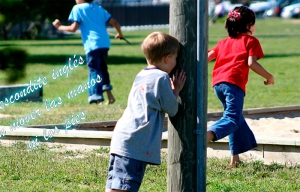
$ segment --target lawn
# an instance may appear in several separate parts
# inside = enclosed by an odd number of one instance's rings
[[[26,76],[16,83],[23,84],[41,77],[46,77],[47,83],[43,89],[43,103],[15,103],[0,110],[0,114],[11,115],[6,118],[1,118],[0,125],[10,125],[19,121],[21,117],[29,114],[38,109],[41,113],[40,117],[30,121],[27,125],[63,123],[72,116],[82,112],[86,115],[85,122],[112,120],[117,120],[122,114],[126,106],[128,93],[136,74],[147,65],[140,49],[141,42],[152,30],[144,31],[124,31],[124,35],[133,45],[128,45],[123,40],[112,39],[112,46],[110,50],[108,59],[110,76],[114,88],[113,92],[117,100],[115,104],[98,106],[87,104],[87,95],[86,91],[72,98],[67,98],[67,93],[81,85],[85,84],[87,80],[88,70],[85,64],[73,69],[69,74],[53,79],[52,73],[65,66],[70,57],[74,62],[74,54],[76,59],[85,58],[80,38],[75,35],[63,39],[26,41],[0,41],[0,48],[7,46],[14,46],[26,49],[29,54]],[[103,191],[105,181],[107,173],[106,169],[108,161],[108,151],[105,147],[92,152],[66,151],[61,151],[59,147],[54,148],[43,146],[33,151],[28,150],[24,143],[18,143],[8,147],[0,146],[1,155],[0,168],[0,191],[47,191]],[[264,86],[262,78],[251,71],[245,101],[245,109],[263,107],[274,107],[300,104],[300,62],[300,51],[299,47],[300,31],[299,25],[286,20],[274,19],[257,20],[255,35],[260,41],[266,57],[258,61],[275,76],[275,86]],[[264,191],[300,191],[299,165],[281,165],[277,164],[265,165],[260,161],[247,162],[237,169],[228,168],[229,160],[209,158],[207,165],[207,190],[212,192],[219,191],[249,191],[253,192]],[[167,167],[165,153],[162,166],[149,166],[144,181],[141,191],[166,191]],[[211,73],[213,62],[208,64],[208,111],[221,111],[221,106],[211,87]],[[213,47],[219,39],[226,37],[226,32],[222,23],[209,26],[209,48]],[[48,111],[45,107],[47,103],[60,100],[61,104]],[[5,84],[5,73],[0,71],[0,84]],[[167,33],[169,30],[159,30]]]
[[[2,114],[13,115],[9,118],[1,119],[1,125],[10,125],[19,120],[21,116],[29,114],[36,109],[40,109],[41,113],[40,117],[35,120],[28,123],[28,125],[37,124],[47,124],[62,123],[73,114],[84,112],[87,115],[85,121],[89,122],[93,121],[116,120],[120,117],[126,106],[128,94],[133,81],[136,74],[147,65],[140,49],[140,45],[143,40],[152,31],[146,30],[144,31],[125,31],[123,35],[133,44],[129,45],[123,41],[116,39],[112,39],[112,46],[110,50],[108,59],[111,82],[114,87],[113,91],[117,101],[115,104],[107,106],[106,105],[100,106],[87,104],[87,90],[70,99],[66,95],[72,90],[77,89],[79,85],[84,85],[87,80],[88,70],[85,64],[80,65],[68,73],[68,78],[65,74],[53,80],[52,73],[68,65],[69,58],[74,63],[74,56],[77,61],[80,56],[85,60],[85,56],[82,48],[81,39],[77,36],[71,36],[63,39],[47,40],[23,41],[2,41],[0,47],[9,46],[15,46],[26,49],[29,54],[28,65],[26,71],[26,77],[18,81],[19,84],[29,83],[30,80],[34,81],[39,77],[46,77],[47,83],[43,89],[43,103],[15,103],[1,110]],[[255,36],[259,38],[265,54],[265,57],[258,61],[275,77],[275,85],[266,87],[263,83],[264,79],[251,71],[245,99],[245,109],[254,108],[283,106],[300,104],[300,87],[295,83],[300,81],[300,51],[297,39],[300,38],[300,29],[298,25],[287,20],[273,19],[257,20],[256,32]],[[208,64],[208,111],[221,111],[222,107],[213,92],[211,85],[211,72],[213,65],[213,61]],[[222,23],[209,26],[209,42],[208,47],[211,48],[216,44],[219,39],[226,37],[226,32]],[[48,111],[45,109],[45,105],[53,100],[58,100],[59,96],[63,103]],[[5,72],[0,72],[0,84],[5,84]],[[163,31],[168,33],[168,30],[160,30]]]
[[[0,145],[1,156],[0,167],[0,191],[75,191],[84,191],[88,192],[95,191],[104,191],[107,174],[107,167],[109,159],[108,148],[101,148],[91,151],[84,151],[62,150],[61,146],[49,147],[44,145],[32,151],[28,149],[24,143],[19,142],[13,145],[6,147]],[[273,163],[269,165],[264,165],[261,161],[246,162],[236,169],[229,168],[229,159],[225,159],[209,158],[207,162],[207,192],[285,192],[295,192],[300,190],[300,182],[299,178],[300,172],[300,166],[288,164],[284,165]],[[162,165],[158,166],[148,166],[145,175],[143,183],[139,192],[163,192],[167,191],[167,168],[166,153],[162,154],[163,160]]]

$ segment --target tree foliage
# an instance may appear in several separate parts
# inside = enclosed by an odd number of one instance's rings
[[[30,23],[27,28],[27,31],[25,33],[35,28],[39,33],[42,25],[47,18],[50,22],[51,21],[57,18],[63,21],[67,21],[70,12],[72,8],[75,4],[75,0],[62,0],[64,1],[58,0],[0,0],[0,25],[1,29],[0,34],[0,39],[7,39],[8,35],[8,31],[10,30],[13,25],[23,23],[25,22]]]
[[[6,81],[10,83],[12,83],[24,77],[25,75],[26,62],[27,56],[27,52],[24,50],[19,48],[11,47],[5,47],[2,49],[0,49],[0,70],[2,70],[6,72],[7,76]]]

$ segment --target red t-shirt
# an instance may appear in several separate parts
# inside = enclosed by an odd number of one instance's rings
[[[212,84],[213,86],[221,82],[228,82],[238,86],[246,93],[246,85],[248,81],[249,68],[248,63],[248,56],[256,56],[258,60],[264,56],[261,46],[257,38],[246,34],[242,34],[235,38],[228,37],[219,41],[218,44],[211,50],[214,50],[216,55],[216,61],[213,69],[212,76]]]

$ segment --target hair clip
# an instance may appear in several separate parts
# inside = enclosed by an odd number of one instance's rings
[[[232,17],[238,20],[242,17],[241,16],[240,13],[234,10],[235,11],[230,11],[228,14],[228,18]]]

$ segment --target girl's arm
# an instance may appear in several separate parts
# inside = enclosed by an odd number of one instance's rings
[[[216,56],[216,55],[214,50],[210,50],[208,53],[208,62],[209,62],[217,57]]]
[[[78,28],[78,26],[79,26],[77,22],[74,22],[70,25],[69,26],[61,25],[60,21],[57,19],[52,23],[58,30],[64,31],[71,32],[75,33]]]
[[[260,65],[257,61],[257,57],[255,56],[249,56],[248,59],[248,64],[251,69],[256,73],[261,76],[265,78],[267,81],[264,82],[265,85],[269,85],[274,84],[274,77]]]

